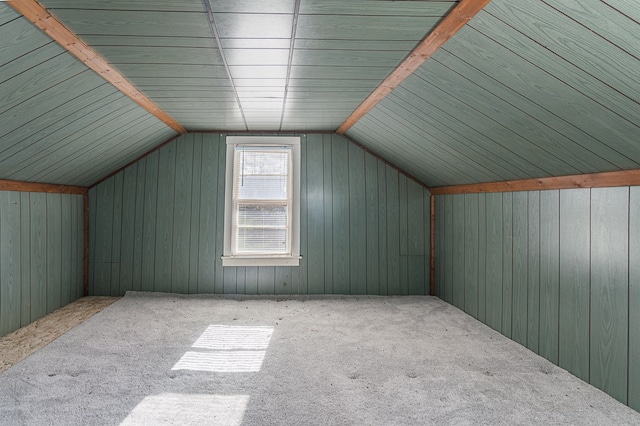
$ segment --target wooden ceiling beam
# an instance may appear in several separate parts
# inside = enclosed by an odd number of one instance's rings
[[[508,192],[585,188],[615,187],[624,186],[640,186],[640,169],[566,176],[529,179],[486,183],[440,187],[433,187],[429,189],[432,195],[462,194]]]
[[[170,127],[180,133],[188,132],[181,124],[143,94],[117,70],[113,67],[102,57],[85,43],[41,5],[37,0],[9,0],[8,4],[57,42],[65,49],[135,102]]]
[[[65,185],[44,183],[7,180],[0,180],[0,190],[5,191],[35,192],[52,193],[85,195],[89,192],[87,187]]]
[[[488,4],[491,0],[461,0],[457,6],[452,10],[404,60],[358,107],[341,125],[336,132],[343,135],[357,122],[406,79],[416,70],[442,46],[461,28],[474,16]]]

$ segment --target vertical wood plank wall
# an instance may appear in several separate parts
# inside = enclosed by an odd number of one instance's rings
[[[42,317],[51,312],[83,296],[83,195],[75,195],[47,193],[0,191],[0,336],[5,335]]]
[[[201,133],[184,135],[142,159],[90,190],[90,263],[89,290],[91,295],[121,295],[128,290],[189,293],[268,294],[356,294],[389,295],[427,294],[429,290],[430,193],[426,189],[339,135],[323,134],[303,135],[301,139],[301,262],[299,267],[222,267],[226,146],[224,134]]]
[[[640,223],[640,187],[601,188],[436,196],[436,283],[437,295],[498,331],[639,411],[640,409]]]

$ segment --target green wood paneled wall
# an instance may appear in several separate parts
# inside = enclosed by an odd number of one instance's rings
[[[51,312],[83,296],[83,197],[79,195],[35,193],[0,191],[0,336],[5,335],[42,317]]]
[[[268,294],[355,294],[392,295],[427,294],[429,287],[429,277],[430,193],[423,187],[341,136],[328,134],[302,134],[301,194],[301,262],[299,267],[222,267],[226,143],[224,134],[192,133],[183,136],[152,153],[90,190],[90,295],[121,295],[128,290],[189,293]]]
[[[581,189],[436,196],[436,290],[439,297],[463,310],[493,328],[635,409],[640,409],[640,301],[638,265],[640,261],[640,187]]]

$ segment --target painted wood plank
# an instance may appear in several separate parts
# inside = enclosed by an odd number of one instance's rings
[[[436,238],[434,250],[435,258],[435,276],[436,296],[443,300],[445,299],[444,289],[445,263],[444,259],[445,225],[445,210],[444,206],[446,197],[440,196],[435,196],[436,220],[436,225],[435,236]]]
[[[533,191],[528,193],[528,222],[527,226],[528,238],[527,305],[527,342],[526,346],[535,353],[539,353],[540,325],[540,191]]]
[[[503,253],[503,258],[502,263],[503,271],[502,284],[503,282],[502,324],[502,328],[501,332],[507,337],[511,338],[512,334],[513,310],[513,284],[514,278],[513,274],[514,244],[514,230],[513,197],[513,193],[505,193],[502,198],[503,204],[502,231],[503,245],[502,243]]]
[[[427,286],[425,285],[426,279],[426,260],[425,256],[411,255],[407,256],[403,256],[407,259],[408,281],[408,295],[425,295],[427,292]]]
[[[435,214],[435,208],[432,203],[431,193],[426,188],[422,188],[424,203],[423,211],[425,212],[424,217],[425,236],[424,238],[423,251],[425,258],[425,295],[435,295],[435,289],[431,282],[435,280],[435,258],[431,258],[434,254],[431,250],[431,245],[435,243],[435,238],[432,239],[432,227],[435,232],[435,217],[432,217],[432,207]]]
[[[187,293],[193,294],[198,293],[198,262],[199,260],[198,249],[200,233],[200,197],[201,189],[200,184],[202,165],[202,152],[203,146],[202,139],[202,135],[192,135],[190,140],[192,145],[192,160],[191,171],[192,178],[189,189],[191,201],[190,212],[191,212],[190,223],[189,256],[189,265]]]
[[[142,222],[143,224],[143,232],[141,282],[140,290],[145,291],[153,291],[155,287],[155,270],[156,230],[156,215],[158,207],[157,199],[158,197],[158,165],[159,155],[158,151],[154,151],[146,157],[144,185],[144,209]]]
[[[257,268],[258,270],[258,294],[265,295],[271,295],[275,293],[275,267],[269,267],[261,266]]]
[[[244,294],[245,292],[246,278],[246,267],[237,267],[236,270],[236,294]]]
[[[21,233],[28,230],[21,230],[21,222],[20,211],[21,205],[20,192],[0,191],[0,336],[3,336],[19,328],[21,321]]]
[[[40,318],[47,314],[47,273],[46,269],[47,255],[47,234],[46,230],[47,222],[47,201],[46,194],[40,193],[32,193],[30,196],[31,207],[30,205],[30,245],[31,275],[30,279],[31,285],[30,293],[31,299],[31,315],[30,322]]]
[[[425,207],[425,195],[422,186],[412,180],[407,180],[407,254],[422,256],[426,255],[424,242],[429,238],[426,229],[425,217],[429,216]]]
[[[301,3],[300,14],[319,14],[323,15],[327,14],[356,15],[362,16],[371,15],[429,16],[443,16],[457,3],[453,1],[406,2],[401,4],[393,4],[364,0],[351,1],[346,3],[339,0],[314,0]]]
[[[428,263],[430,258],[425,249],[425,244],[430,238],[430,234],[426,231],[426,227],[430,220],[429,214],[425,214],[425,197],[424,188],[411,180],[407,180],[407,251],[408,255],[422,257],[423,261],[421,264],[424,269]],[[417,267],[417,259],[413,259],[409,257],[408,262],[409,273],[408,294],[417,295],[423,295],[428,294],[430,290],[427,284],[428,268],[419,273],[411,269]]]
[[[349,245],[350,251],[349,255],[350,263],[350,294],[367,294],[367,250],[366,195],[365,172],[365,164],[364,151],[355,144],[349,143],[348,148],[348,156],[349,162],[348,166],[349,194]]]
[[[409,232],[408,227],[408,205],[407,180],[406,176],[400,173],[398,177],[398,187],[399,209],[398,221],[399,225],[400,256],[405,256],[409,254],[408,243],[408,236]]]
[[[589,359],[590,383],[599,388],[623,403],[627,404],[629,308],[628,291],[629,287],[629,187],[591,189],[591,259],[590,354]]]
[[[237,291],[236,281],[236,277],[237,267],[223,267],[223,282],[222,289],[221,293],[226,294],[235,294]]]
[[[487,217],[486,194],[478,194],[478,264],[478,320],[479,320],[486,324],[487,290],[486,276],[487,262]]]
[[[176,141],[175,180],[175,193],[173,203],[173,244],[171,280],[171,292],[188,293],[189,288],[190,244],[192,191],[191,193],[193,166],[193,141],[185,138]]]
[[[21,239],[20,243],[21,249],[20,253],[21,273],[21,308],[20,327],[23,327],[31,322],[31,304],[32,304],[31,289],[31,206],[30,193],[21,192],[20,195],[20,228],[25,231],[21,233]]]
[[[134,260],[135,226],[136,202],[138,163],[135,163],[121,172],[123,174],[122,219],[121,232],[120,266],[119,287],[117,290],[118,295],[123,295],[128,290],[133,290],[133,266]]]
[[[585,381],[589,381],[589,344],[590,290],[590,189],[585,189],[560,190],[560,284],[559,329],[559,366]]]
[[[453,280],[454,244],[453,232],[454,228],[453,217],[453,196],[446,196],[444,199],[444,220],[445,224],[444,235],[445,240],[444,245],[444,289],[444,300],[449,303],[453,303],[453,288],[454,284]]]
[[[301,15],[298,21],[298,30],[295,37],[307,39],[317,39],[348,40],[352,39],[361,40],[412,40],[419,41],[424,37],[425,29],[434,25],[440,19],[433,17],[419,17],[343,16]]]
[[[85,253],[85,229],[89,229],[85,227],[84,200],[84,196],[76,196],[72,198],[72,213],[74,228],[72,235],[73,255],[73,281],[71,284],[72,288],[71,292],[74,301],[84,296],[85,292],[84,283],[84,275],[85,263],[84,259]]]
[[[365,196],[366,212],[366,285],[366,293],[370,295],[380,295],[379,259],[379,200],[378,196],[379,192],[378,175],[378,161],[372,154],[365,152],[365,182],[366,192]]]
[[[388,295],[402,295],[403,291],[400,272],[400,245],[399,206],[399,173],[394,169],[387,165],[386,167],[387,215],[387,278],[388,288],[387,286]]]
[[[122,233],[122,220],[123,198],[123,183],[124,173],[119,173],[113,176],[114,183],[113,204],[112,249],[110,257],[111,261],[110,265],[111,269],[110,278],[110,296],[121,296],[120,291],[120,261]]]
[[[246,267],[245,288],[245,294],[258,294],[258,267]]]
[[[325,292],[325,221],[324,188],[323,137],[315,138],[307,140],[307,152],[306,161],[307,165],[308,217],[307,221],[308,229],[307,263],[308,279],[307,289],[309,294],[321,294]]]
[[[462,310],[465,308],[465,293],[464,289],[465,267],[465,246],[464,242],[466,237],[464,225],[465,215],[464,195],[452,195],[452,244],[453,248],[452,253],[453,257],[452,264],[452,304]]]
[[[630,407],[636,410],[640,410],[640,187],[636,186],[630,188],[629,221],[629,339],[628,380],[628,398],[627,402]]]
[[[348,190],[349,186],[348,179],[348,143],[343,139],[334,138],[332,142],[332,183],[333,217],[333,292],[336,294],[349,294],[349,283],[350,279],[349,272],[350,259],[349,230],[349,195]]]
[[[463,196],[464,204],[464,276],[463,280],[464,286],[464,311],[475,318],[478,318],[479,300],[479,291],[478,287],[479,273],[479,205],[478,194],[467,194]]]
[[[73,300],[71,295],[72,257],[72,235],[73,231],[72,227],[71,194],[60,194],[61,207],[60,224],[60,228],[61,232],[60,237],[60,265],[61,270],[60,291],[60,306],[65,306]]]
[[[110,265],[112,261],[113,231],[114,203],[114,178],[110,178],[99,187],[96,196],[97,198],[95,207],[96,211],[96,239],[95,256],[96,274],[100,269],[100,275],[94,275],[94,295],[102,296],[106,296],[110,295],[111,269]]]
[[[198,255],[198,293],[214,293],[218,269],[217,257],[222,256],[221,248],[216,249],[216,234],[218,219],[218,210],[217,205],[219,201],[218,186],[218,169],[220,162],[218,145],[218,138],[214,135],[206,135],[202,143],[201,182],[199,198],[200,202],[200,229]],[[223,269],[219,267],[221,285]]]
[[[89,278],[88,276],[89,284],[89,294],[93,296],[95,284],[95,267],[96,259],[95,257],[97,241],[97,186],[88,190],[89,202]]]
[[[298,273],[293,277],[297,277],[297,281],[293,285],[294,289],[292,291],[296,293],[308,294],[308,246],[310,243],[308,237],[308,204],[307,163],[301,160],[307,157],[307,148],[308,144],[306,135],[300,136],[301,148],[300,181],[300,243],[301,257],[299,265],[297,269]]]
[[[487,224],[486,247],[486,324],[497,331],[502,331],[503,303],[504,300],[503,295],[504,288],[503,283],[503,247],[505,240],[503,236],[504,229],[503,222],[503,194],[486,194],[486,218]]]
[[[145,240],[144,237],[145,225],[144,220],[145,216],[145,205],[147,189],[146,186],[146,169],[147,157],[140,159],[136,164],[137,168],[136,179],[135,206],[134,233],[133,260],[133,264],[132,279],[133,283],[131,289],[135,291],[142,288],[143,257]],[[154,208],[151,206],[146,206],[149,209]]]
[[[389,219],[387,211],[387,194],[386,165],[380,161],[378,163],[378,221],[379,225],[378,234],[378,243],[379,251],[378,255],[379,287],[379,295],[389,295],[388,264],[388,233],[387,231]]]
[[[323,211],[324,224],[324,292],[329,293],[333,293],[333,215],[333,201],[332,190],[333,186],[332,161],[332,135],[322,135],[323,164],[323,192],[324,212]]]
[[[512,339],[524,346],[528,345],[527,344],[528,295],[528,193],[524,192],[514,192],[513,197],[513,301]]]
[[[275,267],[275,294],[292,294],[292,267]]]
[[[594,152],[605,151],[599,154],[613,162],[613,155],[623,162],[626,156],[628,165],[630,159],[637,164],[638,158],[638,147],[631,146],[632,136],[637,131],[631,123],[637,114],[629,116],[629,111],[637,109],[638,105],[625,96],[621,96],[605,84],[588,76],[583,70],[565,61],[557,61],[557,57],[545,47],[520,32],[516,31],[504,22],[483,11],[475,17],[468,30],[477,29],[470,38],[462,37],[458,40],[467,42],[472,50],[492,52],[490,61],[485,60],[481,69],[491,66],[491,70],[483,70],[504,85],[511,87],[567,122],[579,128],[601,143],[588,146]],[[533,53],[539,60],[533,65],[529,59]],[[521,84],[523,78],[536,84]],[[606,109],[599,103],[606,99]],[[590,98],[597,93],[596,100]],[[589,143],[590,138],[582,142]],[[481,32],[487,37],[480,37]],[[518,70],[517,75],[511,70]]]
[[[558,335],[559,283],[559,263],[560,259],[559,244],[560,238],[559,231],[560,227],[559,190],[540,191],[540,331],[539,354],[554,363],[558,364]]]
[[[214,145],[212,148],[217,150],[217,162],[216,175],[217,195],[212,194],[216,211],[214,234],[216,238],[208,243],[216,245],[210,251],[214,253],[214,260],[213,264],[214,280],[211,284],[211,289],[217,293],[222,292],[223,286],[223,270],[222,263],[224,232],[225,227],[224,214],[225,203],[224,202],[226,179],[226,140],[221,134],[210,139],[210,143]],[[212,262],[207,259],[207,266]]]

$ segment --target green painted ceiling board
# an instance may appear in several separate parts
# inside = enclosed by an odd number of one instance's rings
[[[525,143],[503,129],[497,129],[492,123],[484,121],[477,112],[426,83],[417,77],[414,76],[404,82],[413,90],[408,90],[403,85],[401,90],[396,90],[389,99],[401,98],[405,102],[409,102],[416,111],[425,111],[425,115],[432,116],[438,122],[443,123],[450,131],[466,136],[470,142],[479,144],[489,153],[504,162],[503,168],[508,168],[512,165],[517,167],[520,171],[522,178],[547,176],[551,173],[545,168],[547,164],[540,161],[540,155],[546,156],[538,150],[532,149]],[[507,139],[497,138],[500,134],[508,135]]]
[[[346,80],[350,79],[357,80],[361,78],[365,79],[381,81],[390,73],[390,67],[375,67],[339,66],[303,66],[295,65],[291,67],[291,78],[296,79],[329,79]]]
[[[117,110],[130,107],[131,101],[120,93],[112,91],[108,92],[109,86],[105,86],[92,96],[84,95],[83,102],[74,103],[73,108],[64,108],[64,121],[60,121],[58,126],[51,125],[45,126],[35,133],[17,138],[15,143],[0,152],[0,169],[6,175],[22,170],[24,163],[30,160],[34,153],[38,154],[44,150],[54,141],[64,141],[77,135],[89,133],[98,122],[106,116],[105,110]],[[97,96],[103,96],[97,100]]]
[[[4,65],[43,46],[52,43],[50,39],[40,32],[29,22],[25,19],[16,19],[0,27],[0,66]],[[59,54],[63,49],[57,46],[52,48],[51,55]]]
[[[258,67],[254,66],[229,66],[231,74],[234,79],[234,83],[238,79],[254,79],[258,78],[265,79],[274,79],[285,80],[287,73],[287,65],[283,66],[262,66]]]
[[[98,46],[95,50],[106,59],[109,63],[117,66],[120,64],[150,64],[148,65],[163,64],[192,65],[223,65],[222,59],[217,49],[205,48],[178,47],[132,46]]]
[[[404,145],[411,144],[429,153],[429,155],[437,157],[445,163],[451,163],[451,166],[480,181],[488,179],[494,181],[504,179],[499,173],[501,169],[493,167],[494,161],[478,155],[465,155],[464,146],[449,140],[446,144],[429,133],[430,129],[420,125],[415,120],[416,116],[401,108],[396,108],[390,104],[384,105],[379,105],[380,114],[370,118],[383,124],[385,128],[392,129],[402,138]],[[404,161],[410,161],[412,157],[407,157]],[[491,166],[487,166],[487,160],[490,162]]]
[[[77,0],[43,0],[42,2],[47,8],[52,9],[54,13],[59,9],[77,9],[82,8],[94,10],[111,10],[138,11],[142,10],[151,11],[169,11],[173,12],[204,11],[202,0],[182,0],[178,3],[173,0],[156,0],[152,1],[144,0],[84,0],[80,2]]]
[[[61,140],[48,140],[46,146],[33,153],[30,157],[21,163],[19,169],[10,172],[8,178],[16,180],[38,180],[49,169],[56,166],[59,161],[72,161],[90,146],[95,143],[101,143],[110,138],[112,134],[121,132],[128,127],[133,125],[148,113],[140,108],[136,108],[130,102],[127,107],[119,111],[111,111],[105,114],[87,129],[82,129],[69,137]]]
[[[123,143],[128,146],[135,145],[131,140],[138,142],[145,135],[150,123],[158,123],[157,119],[144,111],[143,113],[135,114],[130,118],[122,117],[113,120],[109,123],[99,139],[79,141],[75,144],[68,144],[52,151],[39,162],[26,169],[25,174],[16,176],[17,180],[26,180],[47,181],[54,180],[61,176],[78,172],[84,170],[91,170],[95,165],[92,160],[114,149],[121,151],[118,145]]]
[[[41,125],[39,121],[41,116],[53,110],[96,87],[102,83],[97,81],[102,79],[93,73],[86,71],[78,75],[44,91],[24,102],[19,109],[10,110],[0,115],[0,136],[4,136],[20,127],[32,122],[31,126],[37,126]]]
[[[298,21],[298,25],[295,38],[312,39],[341,40],[413,40],[420,41],[438,21],[441,17],[400,17],[366,16],[341,16],[319,15],[300,15]]]
[[[59,55],[34,67],[0,84],[0,114],[5,112],[45,90],[62,82],[86,70],[86,68],[77,61],[70,60],[69,55]]]
[[[474,134],[467,135],[458,121],[438,120],[438,114],[431,109],[423,108],[415,108],[413,102],[408,102],[400,96],[396,98],[390,98],[385,104],[381,105],[380,111],[371,116],[375,118],[378,114],[383,114],[383,107],[387,105],[386,109],[396,110],[428,135],[430,140],[452,148],[460,154],[471,159],[500,177],[496,180],[511,180],[523,177],[522,163],[531,168],[531,164],[525,164],[526,160],[520,158],[514,153],[500,146],[495,146],[492,141]],[[501,157],[508,157],[511,161],[503,161]],[[536,170],[537,173],[545,173],[540,170]],[[425,137],[424,143],[428,142]],[[398,124],[393,127],[397,128]]]
[[[294,49],[292,65],[315,66],[366,67],[386,67],[388,71],[396,67],[404,58],[408,53],[405,51],[368,51],[364,50],[360,51],[350,50],[312,50]]]
[[[470,81],[461,75],[446,67],[436,60],[433,60],[416,71],[416,75],[427,81],[437,81],[440,89],[479,111],[487,117],[496,121],[532,144],[548,152],[580,173],[591,173],[606,170],[615,170],[615,166],[555,131],[541,122],[524,113],[506,101],[496,96],[486,89]]]
[[[243,13],[215,13],[216,24],[221,38],[276,38],[286,39],[290,38],[293,19],[292,14],[265,14]]]
[[[221,44],[224,49],[289,49],[290,45],[290,38],[223,38],[221,40]]]
[[[454,40],[450,40],[447,46],[459,56],[455,56],[445,49],[441,50],[436,59],[446,65],[453,68],[462,75],[473,76],[474,83],[488,89],[497,96],[506,100],[516,108],[528,114],[536,120],[546,125],[578,144],[611,163],[613,168],[631,168],[639,165],[625,156],[613,150],[593,137],[583,129],[577,127],[559,117],[540,105],[532,101],[510,87],[506,86],[503,82],[482,71],[479,67],[486,65],[484,57],[475,49],[471,50]]]
[[[212,80],[216,79],[223,80],[228,79],[224,66],[220,65],[176,64],[137,64],[116,64],[117,69],[119,70],[132,80],[138,78],[177,78],[186,80],[189,79],[203,79]],[[228,80],[226,86],[232,87]]]
[[[289,88],[305,88],[322,89],[326,88],[331,89],[340,89],[345,88],[350,89],[354,88],[358,89],[368,89],[371,91],[376,88],[381,81],[377,79],[364,78],[355,80],[347,80],[327,79],[321,78],[317,79],[305,78],[291,78],[289,82]]]
[[[32,51],[27,54],[14,59],[12,61],[0,66],[0,84],[24,72],[56,56],[64,53],[62,49],[55,43],[51,42]]]
[[[621,13],[629,17],[637,22],[640,22],[640,4],[635,0],[605,0],[604,3],[617,10]]]
[[[302,0],[300,8],[300,14],[343,15],[377,15],[402,16],[441,17],[447,14],[450,9],[456,5],[457,1],[390,1],[368,0],[352,0],[348,1],[338,0]]]
[[[366,147],[395,165],[405,164],[404,170],[431,186],[438,186],[442,185],[446,182],[461,180],[460,173],[442,162],[436,161],[432,158],[426,158],[424,163],[418,166],[406,164],[403,157],[398,156],[398,152],[402,149],[393,143],[399,139],[397,136],[393,136],[377,123],[364,119],[366,122],[360,121],[350,129],[347,133],[349,137],[357,141],[366,141]],[[434,166],[430,168],[429,161],[434,161]]]
[[[536,57],[535,65],[575,90],[590,98],[590,103],[597,103],[633,123],[637,122],[637,118],[640,113],[640,105],[625,94],[611,89],[611,87],[596,79],[580,68],[564,60],[560,60],[558,56],[521,33],[513,30],[510,26],[488,14],[482,12],[477,15],[472,26],[461,30],[462,35],[474,28],[478,31],[526,61],[530,61],[531,57]],[[479,35],[475,34],[469,37],[460,37],[455,39],[470,45],[479,43],[486,44],[483,40],[474,40]],[[492,44],[490,50],[496,49]],[[531,66],[527,63],[525,69]]]
[[[224,88],[202,88],[198,89],[184,88],[179,89],[177,88],[167,87],[160,89],[149,89],[145,87],[143,91],[148,96],[156,100],[163,99],[188,99],[203,100],[207,99],[212,100],[235,100],[234,92],[230,89]]]
[[[630,55],[603,39],[590,28],[586,28],[540,1],[523,0],[505,1],[491,2],[486,9],[488,13],[507,21],[521,32],[573,64],[605,83],[636,100],[640,100],[640,88],[637,83],[640,79],[640,60]],[[639,39],[628,34],[629,39]]]
[[[288,65],[289,49],[228,49],[224,49],[225,56],[229,65],[259,66],[266,65]]]
[[[247,87],[258,86],[267,88],[270,87],[278,87],[284,88],[286,83],[286,78],[235,78],[234,83],[237,88],[242,87]]]
[[[208,0],[214,13],[252,13],[275,14],[280,14],[293,13],[294,7],[294,0],[260,0],[258,3],[254,0],[236,0],[232,1],[224,0]]]
[[[559,11],[570,17],[600,36],[637,58],[640,58],[640,31],[638,31],[638,24],[624,14],[624,9],[620,12],[600,1],[594,0],[565,0],[561,2],[554,2],[553,7]],[[617,1],[612,3],[613,6],[618,6]],[[640,10],[637,6],[636,10]]]
[[[179,13],[146,11],[122,11],[78,9],[60,9],[56,11],[56,15],[61,21],[81,38],[85,35],[153,36],[192,37],[211,37],[211,31],[206,13],[186,12]]]
[[[162,36],[123,36],[114,34],[112,35],[83,35],[81,39],[98,51],[100,46],[107,46],[113,48],[117,46],[154,47],[182,47],[218,49],[214,37],[184,37]]]
[[[5,24],[20,17],[21,15],[15,11],[12,7],[5,3],[0,3],[0,26]]]
[[[205,90],[214,90],[217,88],[229,88],[230,86],[228,79],[218,78],[196,78],[168,77],[129,77],[130,81],[137,87],[144,91],[145,88],[158,89],[167,89],[184,88],[188,90],[196,90],[201,87]]]
[[[402,51],[406,54],[416,47],[418,41],[414,40],[337,40],[315,39],[308,39],[296,38],[294,45],[294,49],[319,50],[345,50],[368,51]]]
[[[475,17],[481,20],[489,19],[496,27],[482,26],[488,37],[482,37],[474,28],[466,27],[460,31],[456,40],[479,52],[486,52],[483,67],[489,70],[485,72],[503,84],[512,88],[566,121],[581,129],[619,153],[626,156],[633,161],[640,161],[637,144],[633,141],[638,131],[638,127],[611,110],[613,103],[607,102],[609,108],[603,106],[600,102],[613,96],[618,97],[619,93],[598,85],[597,81],[592,79],[593,84],[589,86],[587,80],[579,91],[575,89],[577,80],[572,81],[572,86],[565,82],[572,77],[567,73],[563,74],[561,79],[554,77],[554,73],[566,63],[552,59],[543,60],[545,50],[535,43],[530,42],[523,46],[518,33],[501,27],[499,21],[482,12]],[[535,65],[529,61],[529,57],[536,57],[538,61]],[[508,49],[498,44],[494,40],[506,45]],[[497,32],[498,28],[505,32]],[[620,96],[628,102],[628,98]]]
[[[32,143],[41,139],[45,139],[57,130],[72,123],[88,111],[92,110],[93,106],[101,102],[109,102],[113,100],[112,96],[119,94],[112,86],[105,82],[103,85],[97,86],[90,90],[84,93],[73,101],[69,108],[55,108],[47,111],[38,117],[33,126],[21,126],[11,132],[0,139],[0,172],[1,174],[3,161]]]

